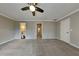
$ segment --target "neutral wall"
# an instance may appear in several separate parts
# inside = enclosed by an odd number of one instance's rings
[[[15,26],[14,28],[15,24],[14,26],[15,23],[16,22],[12,20],[2,16],[0,16],[0,43],[5,41],[10,40],[14,38],[15,30]]]
[[[42,31],[43,32],[42,35],[44,36],[42,37],[43,39],[56,39],[56,23],[55,22],[50,22],[50,21],[28,21],[26,22],[26,39],[36,39],[37,37],[36,37],[36,25],[37,23],[42,23],[43,26],[43,31]],[[18,29],[16,31],[17,33],[15,39],[20,39],[20,33],[19,33],[20,31],[19,31],[19,25],[18,25],[18,27],[16,27]],[[18,24],[20,24],[18,23]]]
[[[72,28],[70,39],[71,37],[71,43],[77,45],[75,46],[79,47],[79,12],[76,13],[70,16],[71,22],[71,30]]]
[[[56,35],[57,39],[60,39],[60,22],[56,22]]]
[[[78,48],[79,48],[79,12],[76,13],[61,20],[61,21],[65,19],[70,18],[70,43],[68,44],[70,44]],[[58,36],[60,36],[59,34]],[[58,33],[59,33],[59,32],[58,31]]]
[[[43,33],[43,39],[56,39],[56,23],[52,22],[44,22],[43,25],[43,31],[44,35]]]

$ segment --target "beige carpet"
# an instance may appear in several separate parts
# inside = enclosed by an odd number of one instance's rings
[[[69,45],[68,44],[58,40],[52,40],[54,39],[50,40],[24,40],[18,39],[20,40],[14,40],[5,44],[1,45],[0,46],[0,56],[79,56],[79,49],[77,49]]]

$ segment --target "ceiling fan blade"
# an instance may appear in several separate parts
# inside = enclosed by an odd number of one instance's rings
[[[29,10],[29,7],[25,7],[20,9],[23,11],[28,10]]]
[[[36,11],[43,13],[44,11],[44,10],[38,7],[36,7]]]
[[[35,12],[36,11],[32,12],[33,16],[35,16]]]

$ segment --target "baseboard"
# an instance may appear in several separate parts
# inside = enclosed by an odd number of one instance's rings
[[[64,42],[74,47],[79,49],[79,47],[72,43],[69,43],[59,39],[59,40]],[[58,39],[57,38],[57,40],[58,40]]]
[[[22,39],[25,40],[36,40],[34,39]],[[23,40],[21,39],[14,39],[17,40]]]
[[[70,45],[74,47],[79,49],[79,46],[74,45],[76,44],[69,43]]]
[[[15,39],[10,39],[12,40],[8,40],[0,43],[0,45],[4,44],[13,40]]]
[[[44,39],[59,39],[57,38],[41,38]],[[35,38],[31,39],[25,39],[28,40],[38,40]]]
[[[44,39],[51,40],[56,39],[58,38],[41,38]]]

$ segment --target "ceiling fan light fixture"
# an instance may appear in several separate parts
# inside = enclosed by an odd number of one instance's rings
[[[30,5],[29,9],[31,10],[29,11],[33,11],[31,12],[35,11],[35,7],[32,5]]]

